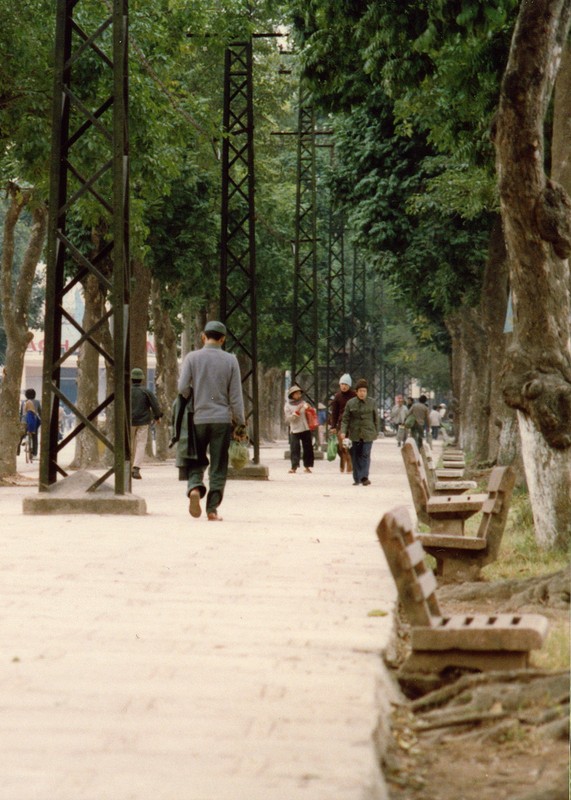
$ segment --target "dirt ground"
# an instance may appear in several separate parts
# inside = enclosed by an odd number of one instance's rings
[[[438,687],[401,686],[410,697],[403,697],[403,704],[394,707],[392,717],[392,738],[383,767],[392,800],[569,800],[569,673],[563,670],[557,673],[532,668],[517,709],[513,709],[505,698],[519,680],[514,679],[513,684],[493,684],[482,687],[487,693],[485,712],[473,714],[474,720],[461,723],[458,718],[465,715],[465,705],[440,706],[451,723],[445,726],[429,720],[435,716],[427,702],[425,689]],[[545,614],[553,627],[565,627],[569,620],[569,609],[527,606],[524,611]],[[400,616],[399,642],[392,667],[398,681],[398,667],[409,651],[407,621]],[[466,603],[445,601],[446,613],[490,612],[489,601],[473,602]],[[532,686],[543,680],[550,682],[554,692],[548,697],[542,688],[533,696]],[[482,680],[467,675],[462,681]],[[463,695],[473,694],[471,686]]]

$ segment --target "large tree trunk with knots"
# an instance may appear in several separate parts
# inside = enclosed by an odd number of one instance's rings
[[[503,79],[495,136],[501,207],[509,265],[514,315],[514,329],[503,377],[503,392],[506,403],[518,411],[523,457],[538,543],[545,547],[567,547],[571,532],[571,376],[569,258],[571,251],[571,201],[565,189],[544,174],[544,120],[569,30],[571,11],[571,0],[523,0],[513,37],[507,68]],[[568,95],[562,100],[568,105],[570,100]]]
[[[497,223],[492,228],[479,306],[474,308],[463,307],[445,321],[453,343],[453,394],[460,400],[456,407],[452,407],[459,439],[466,452],[479,464],[507,464],[515,466],[521,475],[522,469],[519,456],[519,435],[514,426],[515,412],[507,406],[497,388],[505,357],[506,337],[503,332],[508,296],[508,273],[502,226],[498,215]],[[508,448],[504,447],[506,429],[512,446]]]
[[[0,285],[0,301],[7,342],[5,367],[0,386],[0,476],[16,475],[16,455],[20,432],[19,420],[20,390],[26,349],[33,335],[28,326],[28,313],[34,278],[45,240],[47,225],[47,209],[43,203],[32,208],[32,224],[29,241],[19,271],[14,268],[14,237],[16,226],[24,209],[29,208],[33,201],[33,189],[21,189],[12,181],[7,188],[9,203],[4,223]]]

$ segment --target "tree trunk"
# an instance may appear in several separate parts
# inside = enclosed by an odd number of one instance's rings
[[[96,408],[99,391],[99,353],[91,343],[86,340],[79,349],[77,363],[77,405],[80,411],[87,415]],[[105,300],[96,276],[90,274],[82,283],[84,288],[84,314],[82,324],[83,330],[88,330],[101,319]],[[99,466],[100,457],[98,439],[91,431],[85,429],[76,436],[75,454],[70,469],[86,469]],[[98,425],[100,420],[92,420],[93,424]]]
[[[169,425],[172,405],[177,395],[178,373],[177,348],[177,337],[168,314],[162,306],[160,284],[153,278],[151,293],[151,302],[156,354],[155,386],[157,399],[164,414],[160,424],[156,428],[156,455],[159,460],[165,460],[174,453],[167,448],[170,438]]]
[[[463,377],[465,356],[463,352],[460,319],[457,314],[451,315],[445,319],[445,324],[451,339],[451,392],[452,395],[449,403],[448,410],[449,419],[452,419],[453,434],[454,438],[461,442],[462,440],[460,425],[460,399],[462,392]]]
[[[15,183],[10,183],[7,189],[10,202],[5,218],[1,268],[0,300],[7,342],[6,355],[6,364],[0,385],[0,475],[14,475],[16,471],[16,456],[20,433],[19,419],[20,393],[26,347],[34,336],[28,328],[28,311],[34,278],[45,240],[47,225],[47,209],[42,203],[32,210],[32,226],[29,240],[17,280],[14,265],[14,232],[22,211],[32,200],[33,190],[21,190]]]
[[[147,336],[149,328],[149,315],[151,284],[151,273],[147,266],[139,259],[135,259],[132,264],[132,275],[133,287],[130,298],[130,353],[131,367],[139,367],[147,375]],[[154,459],[153,444],[153,439],[149,432],[146,447],[146,456],[150,459]]]
[[[131,366],[141,368],[146,375],[147,369],[147,333],[149,329],[149,305],[151,289],[151,276],[150,271],[141,260],[134,260],[132,266],[133,287],[130,298],[130,354]]]
[[[484,277],[480,307],[488,348],[486,359],[487,371],[489,375],[489,390],[487,415],[488,419],[486,455],[485,459],[489,464],[510,465],[517,471],[519,483],[523,481],[523,465],[521,459],[521,447],[515,411],[507,406],[499,389],[501,382],[501,375],[504,365],[509,334],[503,332],[508,302],[509,274],[505,244],[500,218],[498,218],[491,231],[488,257]],[[509,448],[504,447],[502,434],[504,429],[508,429],[511,439]]]
[[[106,409],[105,418],[104,422],[101,426],[102,431],[113,444],[115,440],[114,420],[115,412],[115,403],[111,403]],[[106,396],[113,394],[115,390],[115,369],[113,364],[105,363]],[[108,322],[101,329],[101,343],[106,352],[113,353],[113,339]],[[105,447],[103,462],[105,467],[112,467],[114,464],[114,453]]]
[[[569,270],[568,257],[571,252],[571,202],[564,188],[545,177],[543,125],[558,65],[557,61],[569,32],[571,0],[523,0],[513,36],[508,63],[502,84],[495,136],[501,207],[509,264],[514,316],[514,331],[503,377],[503,389],[505,401],[518,412],[522,437],[522,450],[538,542],[544,546],[566,546],[571,534],[571,371]]]
[[[453,341],[453,392],[458,401],[454,413],[460,441],[465,450],[479,464],[503,463],[518,466],[519,434],[516,439],[516,446],[509,449],[500,446],[502,428],[506,427],[512,434],[515,411],[506,406],[501,394],[497,389],[505,356],[506,336],[503,332],[508,292],[508,273],[502,228],[498,217],[498,222],[492,228],[488,255],[484,274],[479,309],[465,309],[447,318],[446,324]]]
[[[264,369],[263,365],[259,365],[259,417],[260,441],[270,442],[288,437],[283,417],[284,395],[284,371],[278,368]]]
[[[488,460],[487,446],[488,442],[487,435],[489,418],[490,376],[488,357],[488,343],[479,310],[464,308],[458,315],[458,325],[463,356],[462,380],[459,400],[461,431],[461,441],[465,451],[478,462],[484,462]]]
[[[567,41],[562,54],[561,64],[555,85],[554,100],[552,146],[551,150],[552,178],[563,186],[571,196],[571,43]]]

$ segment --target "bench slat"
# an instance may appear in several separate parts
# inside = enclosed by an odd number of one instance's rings
[[[401,561],[403,569],[413,569],[419,564],[423,563],[426,555],[421,543],[417,538],[415,541],[405,547],[405,549],[402,555]]]
[[[477,551],[484,550],[487,546],[485,539],[472,536],[457,536],[445,534],[418,533],[417,536],[419,541],[423,547],[442,547],[448,549],[456,549]]]
[[[472,617],[457,615],[447,618],[445,626],[435,621],[431,627],[414,627],[411,632],[411,642],[414,650],[432,650],[439,651],[455,649],[477,651],[527,651],[540,648],[544,642],[548,629],[548,621],[544,616],[534,614],[514,615],[501,614],[491,618],[484,615],[476,615]]]
[[[431,513],[440,513],[445,512],[453,514],[454,512],[473,511],[474,513],[480,510],[483,504],[488,498],[488,494],[469,494],[471,495],[453,496],[445,496],[431,497],[427,503],[427,510]]]
[[[437,586],[437,582],[433,572],[431,571],[426,571],[420,575],[416,575],[417,589],[416,595],[418,600],[424,599],[425,600],[435,593]]]
[[[435,483],[435,489],[444,491],[448,490],[455,491],[461,491],[465,492],[471,489],[476,489],[477,485],[475,481],[451,480],[444,481],[438,480]]]
[[[457,479],[462,479],[465,475],[465,469],[448,469],[437,468],[433,471],[436,478]]]

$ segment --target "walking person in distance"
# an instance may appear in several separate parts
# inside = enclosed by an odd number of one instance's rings
[[[350,448],[352,457],[353,481],[354,485],[362,485],[367,486],[371,484],[369,477],[371,453],[373,441],[377,439],[379,426],[377,406],[374,400],[368,398],[368,382],[364,379],[359,379],[355,385],[356,397],[347,402],[342,420],[341,429],[344,440],[350,440],[351,444]]]
[[[131,372],[131,439],[132,479],[142,479],[141,466],[144,460],[148,437],[149,427],[153,419],[158,423],[163,415],[156,397],[147,387],[143,386],[144,374],[142,368],[133,368]]]
[[[245,417],[240,370],[236,356],[223,350],[227,332],[225,325],[221,321],[212,320],[206,323],[202,336],[203,347],[187,354],[182,364],[178,387],[179,393],[193,403],[193,419],[196,448],[196,457],[186,459],[187,471],[187,495],[189,499],[189,514],[195,518],[201,517],[201,499],[206,496],[206,513],[209,521],[223,521],[217,510],[222,502],[227,478],[229,459],[229,447],[232,437],[241,438],[245,430]],[[208,492],[204,482],[204,472],[210,464]]]
[[[339,390],[334,396],[331,405],[330,417],[329,424],[331,433],[337,435],[338,445],[338,453],[340,460],[340,471],[349,473],[352,472],[352,461],[349,449],[343,446],[343,436],[341,432],[341,424],[346,405],[349,400],[357,396],[355,390],[352,389],[352,380],[350,374],[346,373],[339,378]]]
[[[297,384],[293,384],[288,391],[284,409],[284,416],[290,432],[290,456],[291,464],[290,473],[296,473],[303,458],[304,472],[311,473],[314,463],[314,456],[312,435],[305,412],[309,404],[303,400],[303,394],[301,389]]]

